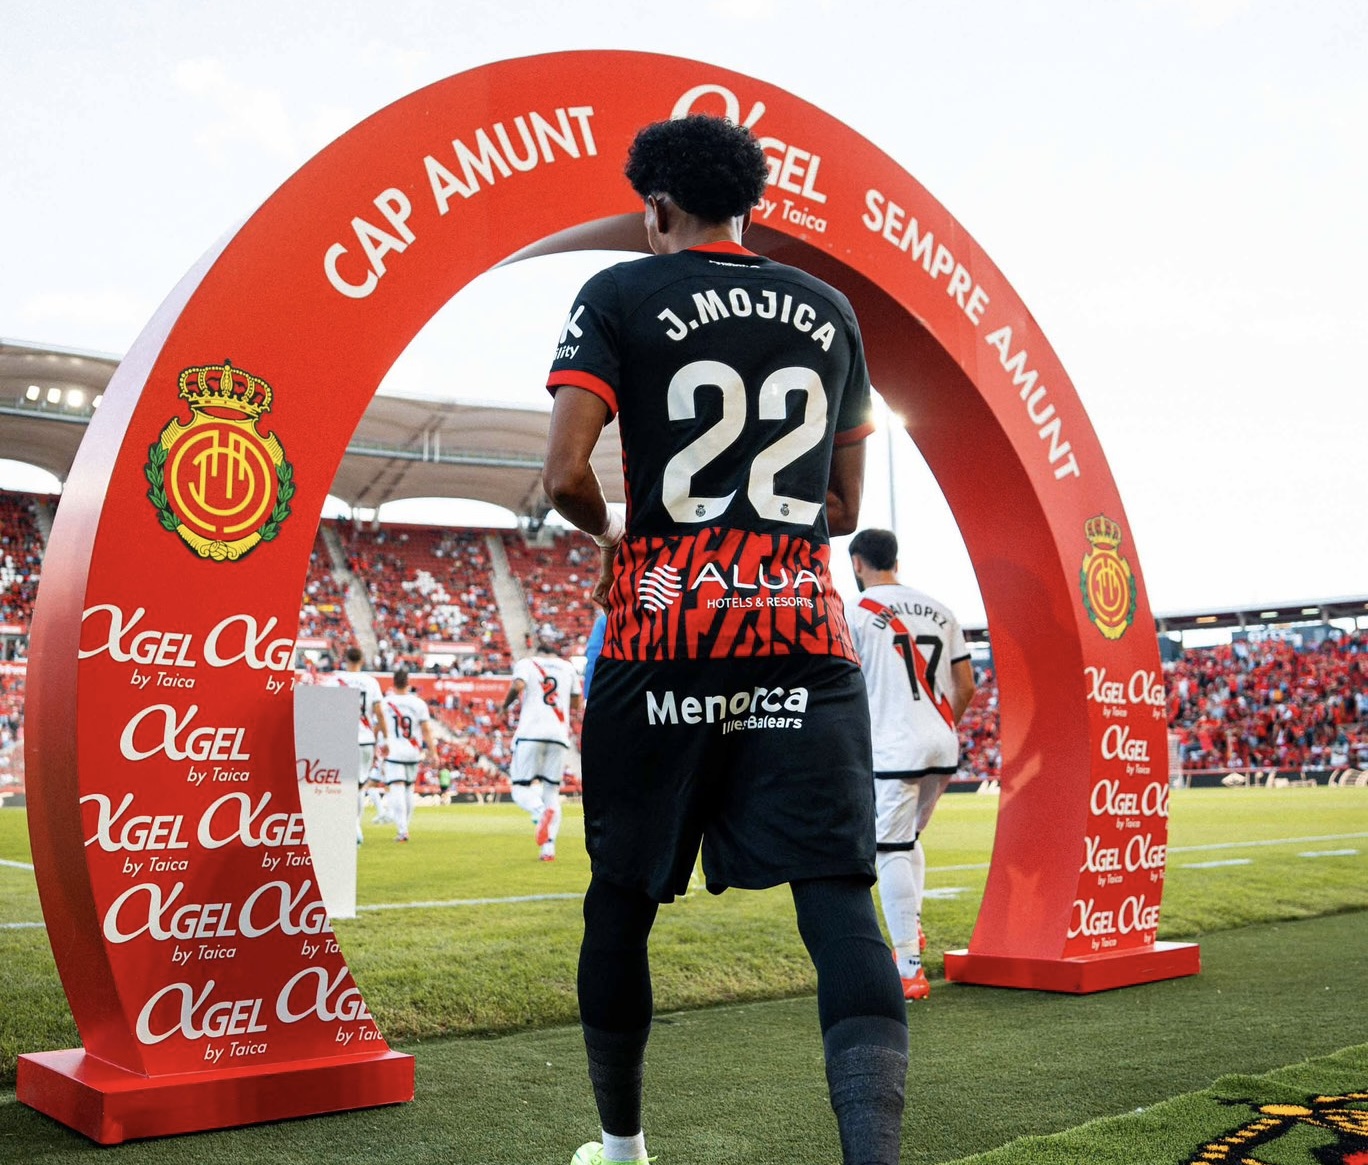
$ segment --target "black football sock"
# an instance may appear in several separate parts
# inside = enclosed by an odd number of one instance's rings
[[[844,1165],[898,1165],[908,1057],[906,1007],[896,969],[880,934],[869,888],[858,879],[825,879],[794,883],[792,887],[800,933],[814,963],[818,979],[818,1003],[831,1102],[840,1133]]]
[[[582,1024],[588,1060],[588,1072],[604,1132],[615,1136],[630,1137],[642,1131],[641,1102],[644,1071],[644,1054],[650,1026],[633,1032],[607,1032]]]
[[[839,1023],[825,1038],[826,1072],[831,1104],[837,1120],[844,1165],[898,1165],[908,1055],[886,1044],[906,1039],[906,1029],[880,1017],[873,1020],[876,1030],[842,1032],[848,1025],[861,1025],[869,1021],[863,1017]],[[843,1037],[859,1040],[833,1053],[832,1048],[843,1043]]]
[[[649,1035],[653,1005],[647,946],[658,904],[642,893],[597,878],[592,879],[583,904],[585,927],[578,970],[578,996],[590,1076],[603,1130],[615,1136],[632,1136],[642,1131],[641,1106],[645,1046]]]

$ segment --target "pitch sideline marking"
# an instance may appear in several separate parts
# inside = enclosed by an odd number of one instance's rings
[[[404,903],[393,903],[358,905],[356,909],[358,913],[363,912],[425,908],[443,908],[561,900],[582,899],[583,895],[579,893],[553,893],[507,897],[436,901],[423,901]]]
[[[1184,846],[1168,846],[1167,853],[1171,854],[1239,848],[1259,847],[1368,838],[1368,831],[1345,834],[1257,840]],[[990,862],[958,865],[928,866],[928,873],[985,869],[989,868]],[[1336,855],[1354,853],[1358,851],[1334,851]],[[1183,868],[1197,868],[1189,865]]]
[[[357,905],[357,913],[426,908],[447,908],[528,902],[582,899],[582,893],[558,893],[492,898]],[[1368,837],[1368,831],[1347,834],[1283,839],[1268,839],[1256,841],[1219,843],[1169,848],[1169,853],[1278,845],[1355,839]],[[928,873],[987,869],[990,863],[969,864],[928,867]],[[42,928],[45,924],[40,922],[0,923],[0,929]],[[1210,868],[1219,865],[1251,864],[1249,859],[1215,863],[1189,864],[1182,868]],[[34,868],[30,865],[0,859],[0,865],[29,870]],[[1348,855],[1358,851],[1335,851],[1334,856]],[[949,893],[952,887],[942,892]]]
[[[1275,845],[1295,844],[1368,838],[1368,832],[1356,832],[1337,835],[1314,836],[1294,838],[1267,839],[1252,841],[1217,843],[1189,846],[1169,847],[1168,853],[1255,847],[1265,847]]]

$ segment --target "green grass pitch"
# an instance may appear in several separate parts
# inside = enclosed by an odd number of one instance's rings
[[[934,995],[912,1012],[913,1065],[902,1160],[1010,1163],[1187,1161],[1181,1153],[1239,1125],[1253,1098],[1289,1093],[1279,1074],[1310,1057],[1329,1058],[1323,1091],[1368,1073],[1368,998],[1368,790],[1193,790],[1174,793],[1160,938],[1201,941],[1204,970],[1196,977],[1081,998],[944,985],[939,951],[968,944],[991,853],[996,799],[967,795],[946,797],[925,837],[929,867],[925,920]],[[418,1097],[412,1105],[102,1150],[133,1160],[562,1163],[596,1128],[575,1021],[574,971],[579,929],[579,897],[589,877],[578,807],[568,806],[556,863],[538,863],[527,816],[505,805],[421,808],[408,846],[395,846],[391,827],[369,825],[359,856],[359,915],[335,926],[358,982],[390,1043],[418,1057]],[[662,911],[651,946],[658,1016],[648,1060],[647,1133],[662,1165],[834,1161],[835,1137],[822,1078],[812,973],[797,937],[786,889],[761,893],[691,894]],[[0,811],[0,1087],[11,1087],[18,1053],[78,1045],[40,922],[22,810]],[[20,1105],[0,1091],[0,1161],[70,1161],[96,1150],[83,1139]],[[1299,1125],[1258,1151],[1278,1165],[1328,1136]]]

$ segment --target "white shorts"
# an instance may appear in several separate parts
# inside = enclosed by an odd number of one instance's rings
[[[895,778],[875,779],[876,838],[879,849],[909,848],[929,822],[936,804],[951,780],[951,775],[930,775],[913,779]]]
[[[568,746],[556,742],[536,740],[521,740],[514,743],[513,756],[510,768],[510,781],[514,784],[528,784],[537,779],[553,784],[560,785],[565,769],[565,762]]]
[[[385,784],[403,783],[409,785],[415,784],[419,761],[398,761],[386,759],[385,764]]]

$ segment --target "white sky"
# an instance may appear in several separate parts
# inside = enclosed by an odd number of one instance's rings
[[[940,0],[695,0],[694,4],[545,3],[540,0],[316,0],[122,0],[0,0],[0,336],[122,355],[186,269],[320,148],[372,112],[429,82],[507,57],[578,48],[624,48],[695,57],[774,83],[826,109],[897,159],[967,228],[1013,283],[1068,369],[1113,466],[1155,612],[1368,594],[1368,385],[1368,5],[1359,0]],[[461,293],[417,338],[385,386],[437,394],[542,404],[544,372],[570,297],[605,256],[577,254],[492,272]],[[982,603],[951,515],[909,439],[895,434],[896,524],[905,544],[931,549],[922,562],[903,557],[904,577],[948,601],[968,624],[983,621]],[[884,436],[872,440],[865,525],[890,521]]]

